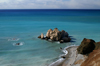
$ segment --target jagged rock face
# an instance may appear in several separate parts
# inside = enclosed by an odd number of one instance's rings
[[[47,40],[50,39],[53,41],[57,41],[64,40],[59,43],[68,42],[71,40],[68,36],[68,33],[64,31],[65,30],[59,31],[56,27],[54,30],[50,29],[47,31],[46,36],[45,38],[43,34],[40,34],[42,35],[37,38],[39,38]]]
[[[54,41],[59,41],[61,37],[61,36],[60,32],[56,31],[58,32],[54,31],[50,34],[50,39]]]
[[[91,39],[88,39],[84,38],[82,42],[81,41],[81,45],[77,48],[78,53],[81,54],[87,54],[93,51],[95,47],[94,42],[95,44],[95,41]]]
[[[41,39],[44,39],[44,36],[42,32],[41,35]]]
[[[100,42],[96,42],[95,45],[95,50],[100,49]]]
[[[60,31],[56,28],[52,31],[54,32],[58,32]]]
[[[46,37],[50,38],[50,34],[54,31],[51,29],[49,29],[46,35]]]
[[[95,50],[89,54],[88,58],[80,65],[83,66],[100,66],[100,48],[99,50]]]
[[[68,37],[68,33],[63,30],[61,32],[61,38],[66,37]]]

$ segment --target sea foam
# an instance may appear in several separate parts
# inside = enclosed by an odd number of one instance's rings
[[[9,41],[17,41],[21,38],[11,38],[9,39],[7,40]]]
[[[57,66],[62,63],[62,62],[66,59],[60,57],[62,56],[64,56],[68,54],[68,51],[66,49],[73,46],[77,46],[76,45],[73,45],[65,47],[62,51],[64,54],[62,54],[59,56],[60,58],[56,61],[50,64],[49,66]]]
[[[25,42],[19,42],[18,41],[19,45],[16,44],[18,43],[13,43],[13,46],[22,46],[24,43]]]

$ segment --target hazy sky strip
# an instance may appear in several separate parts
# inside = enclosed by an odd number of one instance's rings
[[[0,9],[100,9],[100,0],[0,0]]]

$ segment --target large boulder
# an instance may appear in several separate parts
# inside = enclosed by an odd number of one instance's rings
[[[88,54],[93,51],[95,47],[94,42],[95,44],[95,41],[91,39],[88,39],[84,38],[82,42],[81,41],[81,45],[77,48],[78,53],[81,54]]]
[[[95,45],[95,50],[100,49],[100,42],[96,42]]]

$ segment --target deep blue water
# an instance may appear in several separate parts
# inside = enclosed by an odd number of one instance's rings
[[[59,58],[59,55],[62,54],[61,50],[58,48],[61,47],[63,48],[72,45],[79,45],[83,39],[84,38],[94,39],[96,41],[100,41],[100,10],[77,10],[71,9],[73,10],[59,9],[42,9],[44,10],[38,9],[33,9],[26,10],[28,9],[20,10],[22,9],[10,10],[12,9],[8,10],[4,9],[6,10],[0,10],[0,66],[46,66]],[[60,44],[57,42],[50,42],[36,38],[42,33],[46,34],[47,30],[51,28],[52,29],[57,28],[60,30],[64,30],[68,32],[72,39],[72,42]],[[16,46],[15,44],[17,43],[21,43],[21,46]]]

